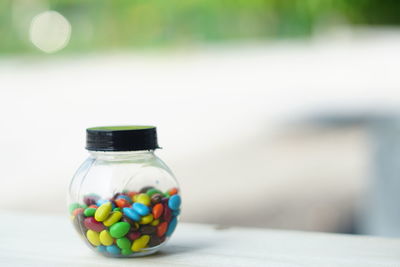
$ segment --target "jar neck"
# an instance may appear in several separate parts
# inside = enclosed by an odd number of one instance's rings
[[[143,158],[147,158],[154,157],[154,150],[142,150],[138,151],[89,151],[90,155],[93,157],[97,159],[106,160],[118,160],[122,159]]]

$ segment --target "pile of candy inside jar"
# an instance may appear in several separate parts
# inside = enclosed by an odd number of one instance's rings
[[[88,244],[107,256],[116,256],[120,255],[127,256],[145,252],[150,249],[162,245],[175,230],[177,223],[177,218],[180,213],[181,198],[177,189],[173,188],[164,193],[152,187],[144,187],[138,192],[123,192],[117,193],[110,199],[103,199],[94,194],[86,195],[83,200],[84,204],[72,203],[69,207],[74,226],[78,232],[84,236]]]

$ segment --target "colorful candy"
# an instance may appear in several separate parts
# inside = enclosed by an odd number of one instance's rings
[[[106,202],[100,206],[99,207],[96,211],[94,217],[96,220],[100,222],[106,220],[109,215],[112,209],[112,205],[111,202]]]
[[[84,219],[84,226],[88,229],[92,230],[96,232],[99,232],[107,228],[100,222],[96,221],[94,217],[88,217]]]
[[[133,252],[138,252],[145,248],[148,243],[150,239],[150,236],[148,235],[144,235],[134,241],[131,248]]]
[[[177,224],[177,217],[180,212],[181,199],[176,188],[173,188],[163,193],[159,190],[152,187],[147,187],[137,191],[124,191],[120,193],[116,193],[112,198],[101,198],[93,194],[88,195],[83,198],[82,204],[74,203],[70,205],[70,212],[74,225],[78,232],[84,234],[90,245],[95,247],[99,253],[111,256],[133,256],[137,253],[145,251],[154,247],[158,246],[164,242],[171,236],[175,229]]]
[[[150,211],[148,207],[145,205],[141,203],[134,203],[132,206],[133,210],[137,212],[139,215],[144,216],[148,215]]]
[[[116,238],[120,238],[124,236],[129,232],[130,228],[130,224],[129,224],[125,222],[120,222],[113,224],[110,228],[110,233],[112,237]]]
[[[113,211],[106,220],[103,221],[103,224],[108,227],[112,225],[120,220],[122,216],[122,213],[119,211]]]

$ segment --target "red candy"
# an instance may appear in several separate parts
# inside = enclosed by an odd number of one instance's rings
[[[157,236],[159,237],[163,236],[166,232],[168,228],[168,224],[167,222],[164,222],[160,223],[157,227]]]
[[[163,219],[168,222],[170,221],[172,217],[172,213],[170,209],[167,205],[164,205],[164,208]]]
[[[159,203],[155,205],[152,210],[153,217],[154,219],[158,219],[163,213],[164,209],[163,204]]]
[[[79,214],[83,213],[84,209],[82,208],[78,208],[74,210],[73,209],[72,215],[77,216]]]
[[[106,229],[106,228],[102,223],[95,220],[94,217],[88,217],[84,219],[84,224],[86,228],[92,230],[96,232],[101,232],[101,231]]]
[[[91,205],[87,208],[93,208],[97,209],[99,207],[96,205]]]
[[[132,232],[128,233],[127,237],[131,240],[135,240],[139,238],[141,236],[140,232]]]

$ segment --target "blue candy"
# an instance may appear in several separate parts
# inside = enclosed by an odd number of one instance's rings
[[[120,195],[115,199],[118,199],[122,198],[126,200],[130,203],[132,203],[131,197],[130,199],[128,196],[124,195]]]
[[[105,252],[106,250],[106,246],[101,245],[97,247],[97,250],[100,252]]]
[[[145,216],[149,214],[150,212],[149,208],[145,205],[141,203],[134,203],[132,206],[133,210],[135,211],[142,216]]]
[[[178,195],[174,195],[172,196],[171,196],[168,202],[168,205],[171,210],[178,210],[181,204],[181,197]]]
[[[116,255],[120,254],[121,251],[120,250],[116,245],[110,245],[112,246],[107,246],[106,248],[107,252],[110,252],[108,253]]]
[[[170,221],[166,234],[167,238],[169,236],[171,236],[175,229],[177,225],[177,221],[178,222],[176,217],[175,217]]]
[[[134,221],[140,221],[141,217],[136,211],[131,208],[123,208],[123,212],[126,216]]]

